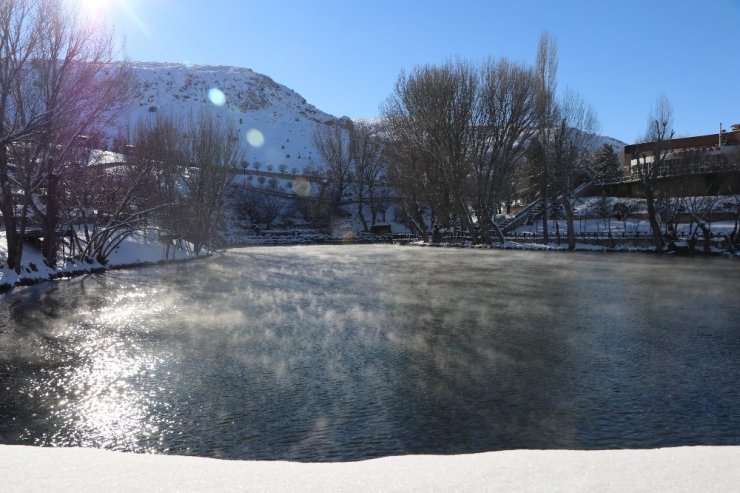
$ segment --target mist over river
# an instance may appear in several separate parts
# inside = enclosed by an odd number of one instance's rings
[[[234,249],[204,261],[116,271],[15,289],[0,296],[0,443],[97,447],[118,450],[246,459],[337,461],[406,454],[449,454],[525,448],[559,449],[648,448],[685,445],[740,444],[740,263],[723,258],[397,247],[375,245],[274,247]]]

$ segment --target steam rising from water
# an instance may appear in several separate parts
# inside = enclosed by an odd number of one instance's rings
[[[680,443],[719,443],[723,437],[740,442],[740,423],[726,418],[726,411],[740,405],[736,361],[740,352],[739,313],[735,288],[717,282],[727,267],[727,260],[686,262],[643,256],[556,255],[526,252],[491,252],[370,247],[241,248],[212,261],[119,272],[22,289],[7,295],[0,309],[0,404],[0,439],[5,442],[96,446],[117,449],[245,458],[317,460],[356,459],[388,454],[468,452],[501,448],[564,448],[666,445],[678,433]],[[679,432],[672,431],[686,419],[692,425]],[[720,374],[716,369],[725,359],[729,365]]]

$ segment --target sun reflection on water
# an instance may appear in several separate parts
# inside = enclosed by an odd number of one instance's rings
[[[118,286],[107,306],[96,309],[81,309],[75,315],[79,323],[72,323],[56,333],[64,352],[59,365],[39,373],[29,385],[29,397],[41,398],[52,403],[49,407],[49,419],[55,423],[54,432],[36,440],[36,444],[60,446],[76,445],[145,452],[166,451],[163,441],[166,430],[173,427],[166,410],[170,405],[170,390],[159,381],[168,355],[153,351],[145,338],[152,319],[171,308],[157,299],[155,290],[132,286]],[[59,358],[59,354],[46,356]]]
[[[677,264],[674,259],[659,260],[617,256],[606,261],[585,254],[573,258],[487,251],[413,250],[370,247],[313,246],[236,249],[212,260],[88,276],[64,283],[17,289],[0,312],[0,440],[4,443],[95,447],[130,451],[187,454],[236,459],[309,460],[353,460],[412,453],[463,453],[504,448],[611,448],[738,443],[737,392],[738,314],[723,263]],[[676,307],[670,300],[679,287],[682,295],[701,304]],[[681,285],[676,279],[691,274],[699,288]],[[505,287],[497,283],[501,272],[512,269]],[[715,314],[709,326],[696,307]]]

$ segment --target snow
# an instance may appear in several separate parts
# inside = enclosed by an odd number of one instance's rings
[[[136,265],[143,265],[194,258],[196,256],[186,248],[175,248],[173,244],[168,248],[166,244],[159,241],[157,232],[153,230],[145,230],[126,238],[110,256],[105,266],[96,262],[88,263],[77,260],[60,260],[55,268],[51,268],[45,264],[39,250],[28,245],[24,245],[21,274],[17,274],[14,270],[8,268],[4,261],[7,255],[7,246],[4,232],[0,232],[0,260],[3,264],[0,268],[0,288],[5,288],[23,282],[33,282],[47,280],[58,277],[97,270]]]
[[[204,111],[209,111],[217,117],[230,121],[238,132],[240,144],[245,153],[245,160],[251,165],[256,162],[265,172],[269,166],[276,170],[283,163],[289,171],[294,169],[302,173],[307,166],[317,166],[321,161],[312,140],[315,127],[337,119],[317,109],[294,91],[263,75],[246,68],[142,62],[133,62],[134,89],[133,102],[119,117],[107,133],[110,139],[116,136],[119,128],[134,128],[138,122],[162,114],[187,119]]]
[[[607,197],[607,204],[611,211],[617,203],[625,205],[630,212],[630,216],[624,221],[613,218],[609,220],[597,218],[598,213],[596,209],[601,197],[583,197],[574,199],[574,225],[577,234],[582,232],[591,233],[605,233],[610,229],[614,235],[625,233],[630,234],[639,233],[643,235],[651,232],[650,225],[646,217],[646,204],[645,199]],[[739,196],[725,196],[713,201],[713,213],[732,211],[735,203],[740,200]],[[541,233],[542,226],[541,221],[533,219],[531,224],[517,227],[511,233],[524,234],[532,234]],[[711,225],[713,232],[722,234],[731,232],[734,226],[734,221],[727,220],[723,221],[712,221]],[[677,228],[679,233],[689,233],[689,223],[680,223]],[[567,227],[567,222],[563,219],[557,221],[563,236]],[[555,221],[550,221],[550,233],[555,234]],[[697,200],[705,199],[709,201],[713,197],[693,197]]]
[[[669,491],[736,491],[740,481],[740,447],[685,447],[658,449],[583,451],[561,450],[519,450],[448,456],[400,456],[345,463],[315,463],[235,461],[191,457],[135,454],[80,448],[46,448],[0,445],[0,475],[4,492],[52,491],[317,491],[521,491],[525,492],[556,491],[642,492]]]

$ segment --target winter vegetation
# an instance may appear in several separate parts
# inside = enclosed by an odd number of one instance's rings
[[[634,170],[645,194],[627,201],[608,196],[598,186],[620,180],[626,171],[620,162],[621,143],[597,135],[598,121],[588,104],[574,91],[557,91],[557,42],[545,33],[541,38],[534,66],[501,58],[475,65],[462,59],[401,73],[394,90],[382,106],[382,120],[367,122],[333,117],[317,110],[293,91],[247,69],[117,62],[112,35],[78,19],[55,0],[20,0],[4,4],[2,15],[0,114],[0,206],[5,242],[2,259],[4,286],[33,272],[29,259],[38,253],[49,272],[103,267],[130,237],[137,236],[195,256],[219,247],[237,244],[391,240],[390,233],[425,242],[497,246],[526,241],[573,250],[591,230],[582,221],[615,217],[597,232],[616,246],[614,238],[627,233],[626,222],[647,220],[652,241],[621,246],[665,251],[685,232],[689,236],[682,250],[733,251],[738,247],[738,197],[720,198],[726,189],[699,196],[669,196],[660,190],[659,173],[673,135],[670,103],[662,97],[649,117],[645,141],[653,143],[652,157],[643,156]],[[601,196],[601,209],[582,210],[586,192]],[[717,217],[733,225],[717,230]],[[693,236],[701,236],[704,243],[699,249]],[[718,216],[716,202],[725,207]]]
[[[665,174],[675,133],[670,101],[661,95],[649,112],[643,140],[651,150],[623,163],[623,143],[599,134],[598,117],[577,92],[558,88],[558,50],[555,38],[542,34],[533,64],[494,57],[480,63],[454,59],[401,72],[376,121],[357,121],[320,112],[294,91],[246,68],[122,62],[112,32],[77,17],[65,0],[0,0],[0,289],[118,267],[195,259],[231,246],[379,242],[428,246],[547,250],[635,251],[740,255],[740,191],[736,182],[689,191],[690,175],[674,175],[668,188]],[[405,456],[342,464],[222,462],[211,459],[137,456],[90,450],[51,450],[1,445],[0,474],[9,490],[144,489],[264,489],[431,490],[504,488],[531,491],[558,489],[731,489],[737,482],[737,447],[703,447],[632,451],[509,451],[449,457]],[[624,483],[624,474],[639,475],[645,481]],[[634,183],[627,193],[619,184]]]

